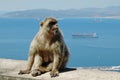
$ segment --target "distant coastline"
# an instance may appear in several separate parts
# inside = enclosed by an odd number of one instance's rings
[[[108,16],[104,17],[77,17],[78,18],[75,17],[70,17],[67,19],[71,18],[75,19],[74,18],[76,19],[79,18],[77,19],[82,18],[90,18],[101,19],[99,18],[103,19],[101,18],[106,19],[120,19],[120,16]],[[61,19],[65,19],[63,18],[57,18],[61,20]]]
[[[0,18],[42,18],[50,16],[58,18],[109,18],[120,19],[120,6],[112,6],[114,7],[99,8],[86,8],[77,10],[77,9],[60,10],[56,10],[42,9],[36,9],[28,10],[18,11],[6,12],[4,13],[0,11]]]

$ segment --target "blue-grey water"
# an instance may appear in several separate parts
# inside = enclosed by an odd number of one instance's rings
[[[68,66],[75,67],[82,67],[101,66],[119,66],[120,64],[120,19],[114,19],[96,18],[67,18],[65,19],[59,19],[59,26],[62,31],[64,35],[65,41],[67,45],[69,48],[71,55],[70,53],[70,58],[68,64]],[[0,58],[4,58],[22,60],[27,60],[28,53],[29,51],[29,47],[30,43],[35,35],[39,29],[39,21],[41,21],[41,18],[40,20],[34,19],[28,19],[4,18],[0,18]],[[96,33],[98,37],[99,38],[90,38],[72,37],[72,34],[78,34],[80,33]]]

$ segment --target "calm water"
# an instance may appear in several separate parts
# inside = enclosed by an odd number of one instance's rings
[[[70,58],[68,65],[68,66],[75,67],[81,66],[81,67],[100,66],[119,66],[120,64],[120,19],[105,19],[101,18],[97,19],[93,18],[80,18],[78,19],[59,19],[59,25],[64,34],[65,41],[69,48],[71,53]],[[0,19],[0,58],[18,59],[27,60],[28,52],[30,43],[34,36],[37,32],[39,29],[39,21],[36,19]],[[76,38],[72,37],[72,34],[87,33],[93,33],[95,32],[98,36],[98,38]]]

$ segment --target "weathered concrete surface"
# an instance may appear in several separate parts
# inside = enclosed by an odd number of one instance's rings
[[[76,69],[70,69],[60,73],[59,76],[60,77],[52,78],[50,77],[49,72],[41,75],[42,76],[33,77],[29,74],[22,75],[18,75],[19,70],[24,69],[25,69],[27,63],[26,61],[18,60],[2,59],[0,59],[0,80],[120,80],[120,73],[118,72],[102,71],[95,69],[81,69],[79,68],[75,70]]]

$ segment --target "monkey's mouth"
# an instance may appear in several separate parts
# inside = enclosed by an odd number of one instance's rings
[[[54,35],[57,36],[59,35],[59,30],[58,29],[54,31]]]

